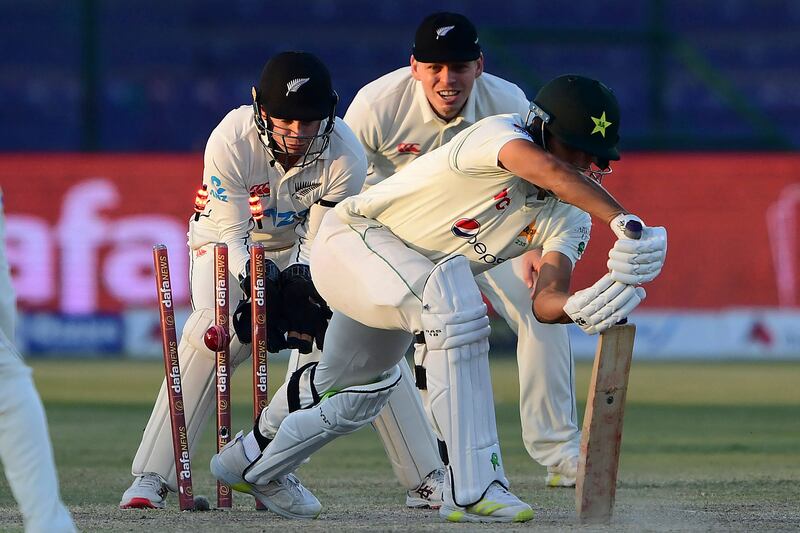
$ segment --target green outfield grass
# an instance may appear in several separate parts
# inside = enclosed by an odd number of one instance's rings
[[[800,365],[796,363],[652,363],[634,362],[630,380],[615,518],[610,530],[800,530]],[[219,531],[230,527],[244,532],[278,529],[331,530],[474,530],[475,526],[441,524],[434,512],[403,509],[404,494],[395,481],[376,434],[369,428],[331,444],[299,471],[302,480],[323,501],[323,515],[315,522],[292,522],[252,510],[252,498],[237,495],[233,512],[178,514],[174,494],[167,512],[121,511],[116,508],[121,494],[130,482],[130,463],[157,392],[163,370],[159,363],[112,360],[34,361],[34,375],[47,409],[64,498],[84,531]],[[573,490],[543,488],[544,469],[530,460],[521,443],[517,404],[518,386],[514,360],[495,359],[492,366],[498,421],[506,468],[516,493],[535,507],[537,518],[526,526],[484,526],[489,528],[561,530],[575,526]],[[250,428],[250,372],[246,368],[234,378],[234,428]],[[213,482],[207,467],[215,443],[210,428],[194,461],[195,493],[213,496]],[[0,475],[0,531],[21,530],[8,485]],[[577,365],[579,411],[582,415],[591,369],[587,363]],[[270,366],[271,391],[276,389],[285,371],[285,363]]]

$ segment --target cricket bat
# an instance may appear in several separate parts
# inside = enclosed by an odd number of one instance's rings
[[[609,523],[613,511],[622,435],[625,402],[636,327],[632,324],[618,324],[600,334],[593,367],[583,424],[576,487],[576,510],[581,523]]]

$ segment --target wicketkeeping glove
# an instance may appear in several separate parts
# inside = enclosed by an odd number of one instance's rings
[[[645,289],[614,281],[611,274],[607,274],[591,287],[578,291],[567,300],[564,310],[570,318],[588,334],[592,335],[606,330],[628,316],[646,296]]]
[[[314,287],[308,265],[293,264],[281,273],[282,310],[286,320],[287,343],[290,348],[296,348],[305,355],[312,351],[312,342],[316,342],[317,347],[322,351],[325,332],[332,313],[323,299]]]
[[[281,350],[288,347],[285,336],[286,332],[285,320],[281,315],[279,275],[279,270],[273,261],[267,260],[265,266],[265,282],[267,325],[267,350],[271,353],[277,353]],[[252,342],[252,324],[251,320],[252,314],[250,264],[248,260],[244,275],[240,277],[240,284],[244,297],[239,303],[233,315],[232,325],[241,343],[248,344]]]

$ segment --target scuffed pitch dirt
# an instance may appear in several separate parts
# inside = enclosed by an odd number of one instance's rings
[[[570,489],[545,489],[526,484],[516,484],[519,495],[534,505],[536,517],[527,524],[450,524],[441,521],[435,511],[405,509],[400,505],[395,488],[379,482],[372,492],[365,482],[350,486],[347,502],[341,496],[345,488],[332,485],[316,492],[325,507],[319,519],[312,521],[288,521],[269,513],[252,510],[249,498],[237,494],[233,511],[180,513],[174,507],[163,511],[123,511],[109,505],[80,505],[71,507],[76,522],[82,531],[103,532],[165,531],[194,533],[220,531],[264,532],[271,531],[301,531],[308,533],[335,531],[470,531],[488,528],[505,531],[560,531],[571,529],[588,532],[631,532],[648,531],[663,532],[712,531],[796,531],[800,529],[800,513],[795,500],[795,481],[754,481],[703,483],[696,481],[683,483],[653,484],[642,483],[624,484],[618,491],[615,515],[610,525],[582,526],[576,523],[573,500],[574,491]],[[21,531],[19,514],[14,509],[4,508],[0,510],[0,531]]]

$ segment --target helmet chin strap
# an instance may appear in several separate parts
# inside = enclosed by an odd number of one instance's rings
[[[541,125],[541,138],[542,148],[544,151],[549,153],[549,151],[546,145],[545,132],[545,122],[546,121],[542,120]]]

